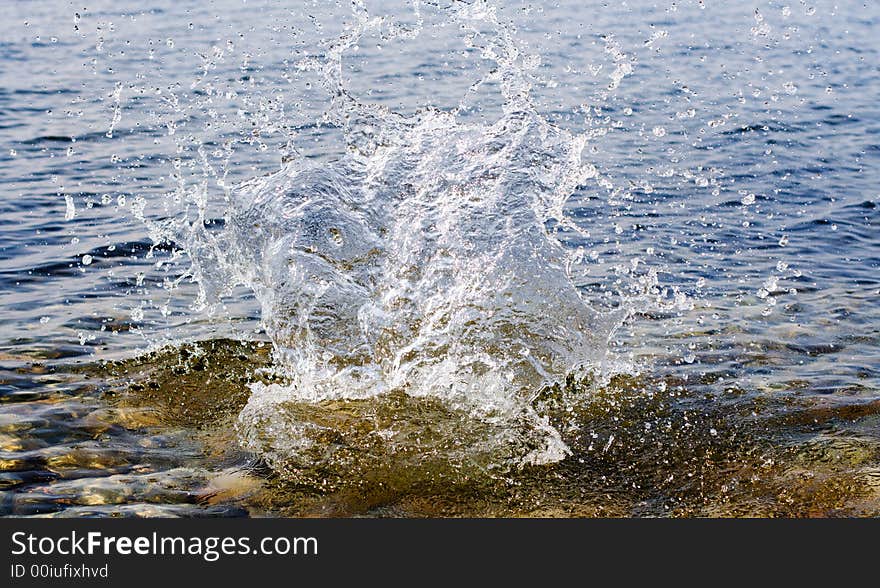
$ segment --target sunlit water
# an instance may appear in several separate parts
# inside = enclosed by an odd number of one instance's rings
[[[0,480],[3,514],[76,516],[325,515],[876,515],[880,509],[880,241],[877,237],[880,147],[878,8],[865,2],[760,2],[753,6],[709,1],[539,4],[463,2],[286,5],[228,0],[212,4],[158,1],[150,11],[103,1],[87,7],[44,2],[13,4],[0,48],[0,172],[3,182]]]

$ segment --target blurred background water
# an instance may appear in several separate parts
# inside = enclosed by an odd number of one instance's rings
[[[351,20],[349,4],[162,0],[148,3],[31,1],[10,4],[0,46],[0,172],[2,180],[0,254],[0,479],[3,514],[137,515],[260,514],[725,514],[792,515],[877,514],[880,503],[880,251],[877,173],[880,161],[880,45],[876,37],[880,7],[859,0],[725,3],[711,1],[504,3],[498,17],[514,24],[518,41],[539,59],[531,91],[541,115],[560,127],[593,133],[586,155],[600,173],[600,181],[578,188],[567,211],[589,235],[569,244],[583,248],[591,262],[583,296],[598,307],[613,306],[630,279],[625,270],[642,264],[658,269],[659,287],[685,301],[672,310],[638,312],[614,333],[609,354],[625,374],[598,385],[576,418],[558,417],[574,454],[557,466],[446,485],[431,477],[360,473],[365,483],[325,492],[319,480],[293,488],[235,446],[228,419],[238,408],[252,369],[268,363],[257,303],[244,288],[213,314],[194,310],[196,286],[179,279],[183,262],[167,247],[154,248],[144,221],[174,215],[174,193],[205,180],[214,190],[278,169],[284,158],[332,162],[346,152],[339,127],[317,123],[329,103],[317,74],[296,64],[340,34]],[[492,121],[501,107],[491,83],[473,87],[492,66],[463,43],[461,32],[445,15],[446,3],[423,3],[424,30],[414,42],[365,37],[342,62],[351,93],[407,115],[424,108],[460,108],[465,119]],[[200,347],[206,365],[193,367],[193,353],[154,351],[168,342],[220,340]],[[416,19],[409,4],[381,2],[366,6],[412,26]]]

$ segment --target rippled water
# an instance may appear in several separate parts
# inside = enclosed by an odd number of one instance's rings
[[[215,3],[154,2],[150,10],[113,4],[15,3],[0,48],[0,171],[2,178],[0,480],[3,514],[75,516],[360,515],[702,515],[801,516],[876,515],[880,509],[880,240],[877,236],[879,142],[877,8],[865,2],[665,2],[525,4],[387,3],[294,6],[229,0]]]

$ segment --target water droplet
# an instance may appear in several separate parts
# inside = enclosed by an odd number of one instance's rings
[[[86,265],[90,265],[93,261],[93,257],[87,254],[82,257],[82,264],[88,266]]]
[[[660,126],[655,126],[652,131],[653,135],[657,137],[662,137],[666,135],[666,130],[664,127]]]
[[[785,82],[787,83],[783,84],[783,88],[787,94],[792,95],[796,94],[798,91],[798,87],[792,82]]]
[[[741,199],[741,203],[744,205],[750,205],[754,203],[756,199],[756,195],[752,193],[746,195]]]
[[[65,214],[65,221],[69,221],[75,218],[76,214],[76,210],[75,205],[73,198],[69,195],[64,195],[66,207]]]

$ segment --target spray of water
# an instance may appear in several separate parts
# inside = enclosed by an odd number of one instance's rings
[[[155,238],[172,240],[186,251],[205,301],[215,300],[243,285],[255,293],[283,383],[254,383],[250,400],[238,421],[243,442],[275,463],[310,454],[318,424],[293,419],[283,408],[292,404],[371,399],[396,394],[436,401],[482,425],[469,445],[483,448],[515,445],[514,462],[545,463],[562,460],[569,452],[560,435],[532,405],[539,391],[578,370],[596,370],[604,361],[609,336],[645,297],[627,298],[613,310],[593,308],[578,286],[584,251],[562,243],[561,233],[571,242],[585,232],[565,214],[567,201],[577,189],[597,180],[598,172],[584,156],[590,137],[556,127],[540,115],[531,100],[529,74],[538,62],[521,50],[510,26],[500,21],[492,3],[478,1],[450,6],[447,19],[461,27],[468,47],[478,50],[491,69],[462,98],[484,84],[500,88],[502,108],[494,121],[474,121],[457,110],[424,109],[408,116],[360,100],[347,89],[342,73],[345,56],[366,33],[399,40],[417,39],[423,25],[417,2],[414,27],[371,16],[361,2],[354,2],[354,23],[338,38],[296,65],[319,73],[330,100],[321,122],[343,128],[348,154],[330,164],[315,165],[295,157],[278,171],[224,190],[222,227],[208,223],[209,196],[206,187],[190,194],[198,214],[154,226]],[[632,68],[614,45],[616,67],[610,92]],[[646,293],[654,284],[650,273],[643,279]]]

